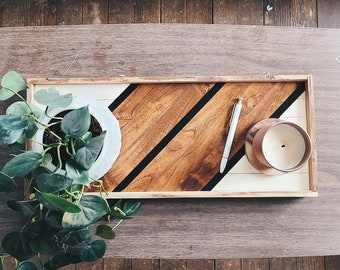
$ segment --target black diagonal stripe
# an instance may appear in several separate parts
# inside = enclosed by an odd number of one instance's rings
[[[138,84],[131,84],[115,99],[109,106],[110,111],[113,112],[128,96],[140,85]]]
[[[203,187],[202,191],[211,191],[219,182],[236,164],[245,154],[245,152],[244,145],[228,162],[223,174],[219,173],[218,173]],[[282,103],[279,107],[270,117],[271,118],[279,118],[293,103],[295,101],[305,92],[305,82],[301,82],[291,95]]]
[[[138,175],[162,150],[187,124],[210,100],[224,85],[226,83],[216,83],[195,105],[164,137],[146,156],[125,178],[114,190],[114,192],[121,191],[127,187]]]

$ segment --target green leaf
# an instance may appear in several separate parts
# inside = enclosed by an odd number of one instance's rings
[[[95,235],[96,235],[105,239],[111,240],[115,238],[115,233],[111,227],[107,225],[99,225],[96,229]]]
[[[74,183],[75,184],[79,184],[84,185],[89,187],[91,181],[89,175],[88,170],[85,170],[79,167],[77,163],[72,159],[70,159],[66,164],[65,168],[67,173],[67,176],[73,179]]]
[[[13,96],[15,92],[16,93],[19,92],[28,88],[28,86],[25,82],[21,75],[14,71],[8,71],[3,77],[1,81],[2,88],[0,90],[0,100],[5,100]]]
[[[16,269],[19,270],[37,270],[37,268],[33,262],[29,261],[24,261],[20,262],[20,263]]]
[[[39,103],[46,106],[53,107],[65,107],[69,106],[72,102],[72,94],[60,95],[60,93],[53,87],[46,89],[42,89],[38,91],[34,94],[34,99]]]
[[[51,204],[55,207],[65,212],[70,213],[77,213],[81,211],[81,210],[78,206],[71,202],[57,195],[49,193],[41,193],[44,199],[45,199]]]
[[[29,201],[19,201],[11,200],[7,202],[8,207],[11,208],[11,209],[22,213],[26,216],[30,216],[34,214],[35,213],[35,209],[37,206],[37,202]]]
[[[67,245],[72,245],[72,246],[83,242],[85,241],[89,241],[91,237],[91,233],[89,229],[79,229],[81,230],[72,231],[70,232],[62,238],[62,243],[66,244]]]
[[[96,240],[92,242],[91,242],[89,246],[87,246],[82,250],[81,255],[82,260],[88,262],[93,262],[103,257],[105,253],[106,249],[106,244],[104,240]]]
[[[60,191],[65,189],[71,186],[73,182],[74,181],[70,178],[60,174],[54,173],[55,174],[42,173],[44,174],[40,174],[37,178],[36,181],[39,191],[43,192],[52,193]]]
[[[106,201],[102,197],[93,195],[84,195],[79,202],[79,206],[81,210],[79,213],[64,213],[62,224],[63,228],[68,229],[77,229],[85,227],[93,223],[103,217],[107,213],[108,209]]]
[[[0,192],[12,192],[16,191],[17,187],[17,186],[14,180],[6,174],[1,171],[0,172]]]
[[[29,102],[29,106],[26,102],[22,101],[17,101],[9,106],[6,110],[6,114],[9,115],[21,116],[28,115],[32,114],[32,111],[36,117],[39,118],[43,113],[43,112],[40,108],[33,104],[30,104]]]
[[[61,122],[61,128],[64,133],[71,136],[73,138],[79,138],[85,134],[89,129],[91,121],[91,118],[88,106],[87,106],[76,109],[75,109],[71,111],[65,115]]]
[[[12,115],[0,115],[0,144],[11,144],[16,142],[24,133],[28,127],[29,124],[27,119]]]
[[[85,170],[89,170],[90,168],[96,160],[102,148],[104,140],[106,134],[106,130],[98,136],[88,139],[85,146],[81,148],[77,151],[75,160],[79,166]]]
[[[123,212],[128,216],[132,216],[138,212],[140,208],[141,204],[141,202],[140,201],[132,200],[127,200],[124,204],[123,208]]]
[[[7,234],[2,240],[2,247],[6,252],[20,261],[24,261],[29,259],[35,255],[36,255],[31,249],[31,237],[29,233],[25,232],[18,232],[14,231]]]
[[[32,151],[28,151],[26,152],[18,155],[14,157],[3,167],[2,171],[9,176],[14,177],[23,177],[25,176],[38,167],[39,167],[42,161],[42,156],[40,153]]]
[[[61,211],[55,210],[50,210],[44,217],[44,221],[52,228],[59,229],[57,230],[62,229],[61,223],[63,214]],[[40,194],[38,193],[37,193],[35,194]]]

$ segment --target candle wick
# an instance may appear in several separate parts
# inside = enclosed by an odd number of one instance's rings
[[[282,144],[281,147],[284,148],[285,146],[285,144]]]

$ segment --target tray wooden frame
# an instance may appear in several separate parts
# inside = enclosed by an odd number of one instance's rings
[[[107,78],[36,78],[28,79],[27,83],[31,86],[27,92],[27,97],[30,102],[34,102],[33,96],[38,85],[50,85],[50,86],[86,84],[92,85],[99,84],[120,84],[143,83],[197,83],[232,82],[288,82],[292,81],[301,82],[305,82],[306,128],[312,140],[313,151],[310,159],[308,162],[309,190],[284,191],[220,191],[216,190],[208,191],[161,191],[139,192],[108,192],[108,198],[197,198],[242,197],[314,197],[318,195],[317,188],[317,163],[314,106],[314,101],[312,76],[308,75],[279,75],[275,76],[266,74],[262,76],[234,76],[186,77],[181,78],[173,77],[129,77]]]

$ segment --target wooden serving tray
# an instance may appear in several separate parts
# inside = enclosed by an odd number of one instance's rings
[[[116,198],[207,197],[289,197],[317,196],[315,131],[314,124],[314,106],[311,75],[295,76],[235,77],[134,78],[86,79],[29,79],[30,89],[28,95],[32,100],[33,93],[37,90],[54,86],[62,93],[92,97],[109,107],[120,123],[122,135],[122,147],[119,157],[107,174],[102,178],[109,197]],[[313,152],[308,164],[298,171],[278,176],[269,176],[261,174],[252,167],[244,154],[244,144],[248,130],[259,121],[270,117],[280,118],[294,122],[305,128],[311,137],[313,145]],[[233,105],[238,97],[243,97],[243,105],[230,155],[230,159],[224,174],[219,173],[219,166],[228,130],[228,125]]]

